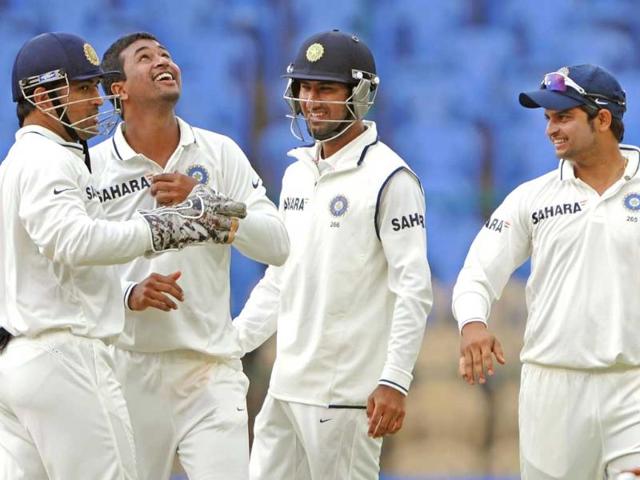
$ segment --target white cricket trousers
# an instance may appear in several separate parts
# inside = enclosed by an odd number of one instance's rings
[[[169,480],[176,452],[190,480],[247,480],[249,460],[248,418],[246,408],[246,398],[249,382],[243,372],[240,360],[220,362],[213,357],[192,351],[179,351],[159,353],[139,353],[112,347],[111,351],[115,364],[116,374],[122,385],[129,409],[135,437],[139,479],[144,480]]]
[[[111,358],[103,341],[73,335],[67,331],[58,330],[44,333],[34,338],[17,337],[12,339],[0,357],[0,480],[136,480],[134,441],[129,416],[120,385],[114,375]]]
[[[613,473],[627,468],[640,466],[640,368],[618,368],[602,370],[573,370],[525,364],[522,369],[519,410],[521,480],[600,480],[614,477]]]
[[[379,462],[382,440],[368,437],[368,422],[365,409],[335,409],[278,400],[267,394],[261,410],[256,418],[254,429],[254,438],[250,462],[250,480],[376,480],[379,475]]]

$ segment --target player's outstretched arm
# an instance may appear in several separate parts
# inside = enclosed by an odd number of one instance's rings
[[[470,322],[463,326],[460,349],[459,373],[469,385],[473,385],[476,381],[483,385],[486,381],[485,371],[491,377],[494,373],[493,355],[500,365],[506,363],[502,347],[498,340],[487,328],[483,322]]]

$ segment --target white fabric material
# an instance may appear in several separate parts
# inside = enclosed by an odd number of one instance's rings
[[[235,322],[244,352],[253,350],[277,330],[277,353],[269,391],[277,399],[321,406],[339,405],[362,406],[379,382],[407,393],[412,379],[412,370],[421,345],[427,316],[432,304],[430,273],[426,255],[426,232],[424,226],[424,198],[421,188],[403,160],[377,139],[375,123],[368,122],[365,132],[326,161],[334,166],[321,175],[315,163],[316,147],[298,148],[289,153],[298,160],[288,168],[283,179],[280,208],[291,242],[291,254],[283,267],[270,267]]]
[[[533,268],[526,287],[528,314],[521,359],[525,363],[580,369],[608,368],[615,365],[640,366],[640,339],[637,326],[640,321],[640,247],[640,197],[639,152],[636,147],[621,146],[621,153],[629,159],[623,176],[601,195],[575,176],[570,162],[562,160],[558,169],[516,188],[497,209],[473,242],[453,292],[453,312],[460,326],[473,319],[487,320],[492,303],[499,297],[512,272],[530,256]]]
[[[332,409],[277,400],[268,394],[261,410],[256,418],[254,430],[255,434],[250,463],[250,480],[371,480],[378,479],[382,438],[374,439],[367,436],[368,424],[365,409]]]
[[[124,222],[111,222],[104,220],[101,205],[92,193],[92,178],[84,163],[80,145],[67,142],[43,127],[27,126],[16,132],[16,141],[0,166],[0,296],[0,325],[14,335],[34,336],[51,328],[67,328],[75,334],[95,338],[116,336],[123,328],[123,312],[119,281],[114,267],[106,265],[128,261],[150,249],[151,243],[147,227],[142,218]]]
[[[522,480],[567,480],[604,479],[606,468],[611,471],[640,466],[640,368],[635,368],[585,371],[543,367],[526,363],[522,368],[520,399],[519,404],[521,474]]]
[[[33,338],[21,336],[13,339],[0,357],[0,461],[4,454],[11,462],[0,467],[0,479],[59,480],[81,479],[104,480],[137,480],[133,434],[127,409],[121,388],[113,373],[111,358],[103,341],[76,336],[64,331],[49,331]]]
[[[219,193],[246,204],[248,213],[246,218],[241,220],[233,246],[246,256],[258,261],[271,264],[282,264],[288,255],[289,245],[287,234],[276,208],[266,196],[262,182],[239,147],[229,137],[192,127],[179,119],[180,143],[163,170],[155,161],[134,152],[127,143],[120,126],[113,137],[91,149],[97,194],[109,219],[120,220],[132,218],[137,209],[150,209],[157,206],[148,189],[151,176],[165,172],[177,172],[193,176]],[[197,351],[222,358],[239,358],[242,353],[238,345],[236,334],[231,325],[229,295],[230,246],[211,243],[151,258],[139,258],[121,268],[122,292],[128,294],[132,285],[143,280],[151,273],[169,274],[175,271],[184,272],[179,282],[185,293],[185,299],[176,311],[164,312],[152,308],[136,312],[127,310],[124,331],[117,344],[124,349],[143,352],[159,352],[183,349]]]
[[[112,348],[116,375],[121,382],[131,417],[135,437],[139,479],[170,480],[174,452],[178,452],[179,459],[191,480],[246,480],[248,476],[249,450],[246,398],[249,381],[242,371],[241,362],[221,363],[209,356],[194,352],[139,353]]]

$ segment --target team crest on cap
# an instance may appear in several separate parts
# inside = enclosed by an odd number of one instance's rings
[[[329,207],[330,212],[333,216],[338,217],[344,215],[348,208],[349,203],[347,199],[344,195],[338,195],[331,200]]]
[[[306,53],[306,57],[309,62],[315,62],[319,60],[323,57],[324,53],[324,47],[319,43],[314,43],[308,47]]]
[[[195,164],[190,166],[187,170],[187,175],[195,179],[199,183],[204,185],[208,184],[209,180],[209,173],[207,169],[202,165],[198,164]]]
[[[85,56],[90,63],[96,66],[100,66],[100,62],[97,54],[95,50],[89,43],[85,43],[83,47],[83,49]]]
[[[624,201],[624,205],[627,209],[632,211],[636,211],[640,210],[640,194],[635,192],[629,194],[625,196]]]

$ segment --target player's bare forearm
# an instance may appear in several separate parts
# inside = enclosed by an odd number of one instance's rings
[[[491,377],[494,373],[493,355],[500,365],[506,363],[501,345],[495,336],[489,331],[484,323],[480,322],[470,322],[463,327],[462,332],[460,351],[459,369],[459,373],[468,384],[472,385],[477,382],[483,385],[486,381],[485,371]]]

